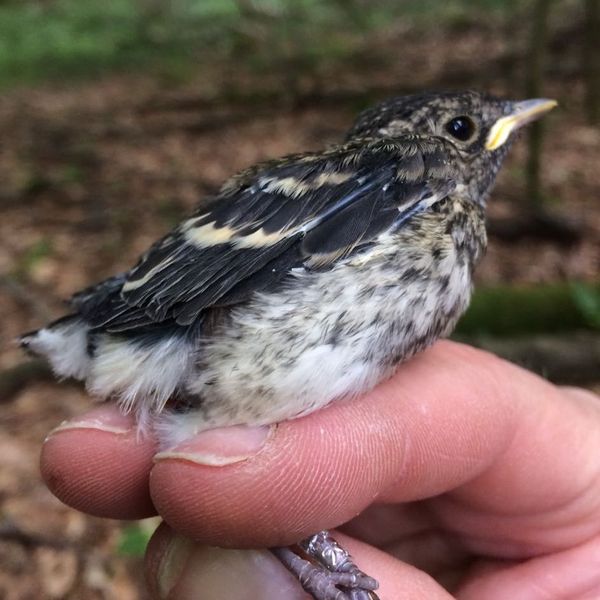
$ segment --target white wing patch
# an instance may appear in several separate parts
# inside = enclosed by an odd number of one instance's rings
[[[325,171],[310,179],[301,179],[291,176],[282,178],[272,177],[264,177],[259,180],[259,186],[262,191],[269,193],[280,193],[288,197],[299,197],[310,191],[315,190],[327,185],[333,186],[341,184],[349,180],[356,175],[351,172]]]
[[[306,231],[316,224],[320,219],[315,218],[301,226],[268,233],[261,228],[254,232],[246,235],[239,235],[239,230],[227,225],[217,227],[215,221],[196,226],[206,215],[202,215],[188,220],[181,228],[185,241],[199,248],[206,248],[216,245],[230,243],[236,248],[245,249],[268,247],[301,231]],[[259,180],[257,188],[262,192],[281,194],[286,197],[299,198],[312,190],[316,190],[326,185],[334,186],[344,183],[355,175],[351,172],[332,172],[322,172],[310,180],[302,180],[292,176],[283,178],[271,177],[264,177]]]
[[[152,268],[142,277],[138,279],[129,280],[124,284],[122,288],[122,292],[128,292],[138,288],[144,285],[154,277],[158,273],[175,261],[175,256],[169,256],[163,261]]]
[[[233,241],[238,231],[228,226],[216,227],[216,222],[212,222],[196,227],[192,226],[186,229],[184,235],[185,240],[194,246],[203,248],[226,243]]]

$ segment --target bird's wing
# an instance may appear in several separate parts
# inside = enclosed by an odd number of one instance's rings
[[[127,278],[127,273],[120,273],[89,287],[79,291],[68,299],[68,305],[75,310],[78,311],[84,308],[89,312],[93,312],[94,308],[100,305],[109,297],[120,291],[124,284]]]
[[[296,267],[322,269],[375,239],[381,233],[400,226],[413,214],[444,198],[455,186],[454,173],[442,140],[416,138],[354,142],[317,154],[299,155],[253,169],[230,180],[216,198],[152,247],[128,274],[118,294],[111,294],[87,312],[91,325],[112,331],[125,330],[173,319],[180,325],[189,325],[208,307],[235,303],[279,280]]]

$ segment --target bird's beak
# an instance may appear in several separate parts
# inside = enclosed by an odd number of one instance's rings
[[[532,99],[523,101],[515,102],[511,113],[497,120],[492,127],[486,141],[485,148],[490,151],[497,149],[504,144],[515,130],[536,119],[557,106],[557,101],[550,99]]]

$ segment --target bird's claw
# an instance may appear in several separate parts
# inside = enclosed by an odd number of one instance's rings
[[[378,587],[377,581],[363,573],[354,563],[351,557],[332,537],[327,531],[322,531],[301,542],[299,546],[301,550],[308,558],[304,558],[297,552],[290,548],[275,548],[271,550],[289,570],[297,576],[303,588],[317,600],[379,600],[374,590]]]

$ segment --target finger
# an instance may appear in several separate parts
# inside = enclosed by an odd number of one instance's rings
[[[461,543],[457,543],[456,535],[450,534],[439,527],[431,517],[431,512],[424,502],[403,504],[378,504],[370,507],[355,519],[342,526],[341,531],[366,543],[373,545],[398,559],[432,575],[438,581],[455,581],[456,574],[462,572],[473,560],[471,553],[466,551]]]
[[[403,366],[395,377],[357,401],[336,403],[307,417],[281,424],[259,444],[256,430],[250,433],[247,459],[239,448],[244,433],[239,427],[228,441],[225,431],[204,433],[172,452],[160,454],[151,475],[151,491],[157,509],[174,528],[208,544],[240,546],[268,546],[288,544],[323,528],[332,528],[351,519],[379,497],[391,501],[404,502],[436,495],[461,485],[489,469],[512,441],[520,413],[527,405],[514,401],[511,383],[515,367],[479,351],[454,343],[442,343]],[[549,385],[534,377],[530,392],[533,399],[547,392]],[[221,460],[219,454],[231,454],[232,460]],[[230,443],[236,447],[234,451],[227,450]]]
[[[438,582],[425,572],[367,544],[336,531],[334,535],[338,542],[349,552],[360,569],[377,580],[379,584],[377,592],[381,600],[394,600],[400,598],[410,600],[451,600],[452,596],[440,586]]]
[[[146,559],[146,574],[153,597],[168,600],[197,600],[253,600],[257,598],[276,598],[280,600],[306,600],[310,598],[301,588],[294,576],[267,550],[230,550],[196,544],[179,536],[166,526],[161,526],[149,544]],[[401,598],[405,600],[448,600],[452,597],[426,574],[364,544],[336,532],[336,536],[351,552],[356,561],[379,581],[380,586],[377,592],[382,600]]]
[[[71,421],[63,423],[49,435],[44,444],[41,456],[41,469],[43,477],[50,490],[66,504],[91,515],[120,519],[134,519],[147,517],[155,513],[149,493],[148,478],[156,448],[152,440],[138,438],[133,419],[120,413],[115,406],[105,405]]]
[[[524,600],[546,600],[550,598],[581,600],[592,600],[600,598],[600,536],[579,546],[562,552],[537,558],[521,563],[484,568],[480,573],[475,573],[457,594],[460,600],[504,600],[508,598],[520,598]]]
[[[463,542],[471,552],[515,559],[561,550],[581,543],[596,535],[600,529],[600,436],[600,401],[596,395],[582,390],[562,389],[542,383],[546,388],[541,401],[528,394],[535,390],[534,376],[525,371],[514,369],[511,388],[517,396],[514,401],[527,408],[520,411],[513,438],[506,451],[500,454],[491,468],[450,494],[432,500],[428,507],[434,512],[437,522],[449,530],[461,533]]]

